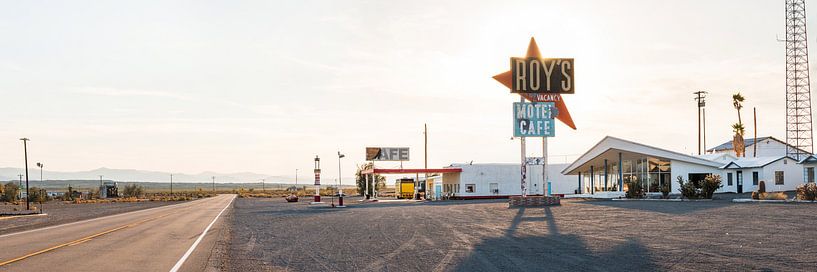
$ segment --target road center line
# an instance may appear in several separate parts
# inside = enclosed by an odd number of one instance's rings
[[[79,239],[64,243],[31,253],[15,258],[5,261],[0,262],[0,267],[16,262],[38,255],[52,251],[57,249],[82,243],[86,242],[94,238],[110,233],[123,229],[135,226],[143,223],[161,218],[176,213],[174,212],[165,214],[159,216],[146,219],[132,223],[124,225],[88,236]]]
[[[3,238],[22,234],[40,231],[62,227],[78,224],[86,223],[110,218],[119,217],[132,214],[139,213],[160,209],[164,209],[185,205],[192,205],[191,203],[210,199],[212,198],[206,198],[202,199],[197,199],[192,201],[179,203],[144,209],[132,211],[100,217],[83,220],[74,222],[51,226],[35,229],[0,235],[0,238]],[[78,205],[92,205],[90,204],[75,204]]]
[[[222,214],[231,204],[235,198],[234,194],[227,204],[218,214],[204,230],[200,236],[196,240],[192,245],[171,269],[170,272],[176,272],[180,269],[183,264],[195,249],[212,226],[218,219]]]

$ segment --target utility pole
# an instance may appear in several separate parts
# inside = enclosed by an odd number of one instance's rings
[[[706,137],[706,119],[705,108],[702,108],[703,126],[703,150],[706,155],[707,150]]]
[[[30,197],[29,186],[29,174],[27,160],[27,142],[30,139],[26,138],[22,138],[19,140],[23,141],[24,145],[25,168],[26,188],[26,210],[29,210],[29,201]]]
[[[693,99],[696,100],[698,109],[697,113],[698,117],[698,155],[701,155],[701,114],[702,110],[705,106],[705,95],[708,93],[705,91],[698,91],[693,93],[693,94],[697,95],[697,97]]]
[[[756,107],[753,107],[753,113],[754,125],[754,129],[753,150],[753,157],[757,157],[757,144],[758,146],[757,139],[757,122]]]
[[[212,181],[212,192],[215,193],[215,177],[213,176],[211,177]]]
[[[265,179],[261,179],[262,187],[262,191],[265,192]]]
[[[170,174],[170,194],[173,195],[173,174]]]

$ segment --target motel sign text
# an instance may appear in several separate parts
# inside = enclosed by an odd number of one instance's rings
[[[366,147],[366,161],[409,161],[409,148],[405,147]]]
[[[511,58],[512,85],[511,90],[512,93],[541,93],[570,94],[574,94],[574,65],[572,58],[544,58],[529,57],[527,58]]]
[[[522,102],[515,102],[513,106],[514,126],[514,137],[555,137],[554,121],[554,117],[559,115],[554,102],[538,102],[534,103]]]

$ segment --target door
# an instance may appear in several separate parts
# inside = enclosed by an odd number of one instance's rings
[[[742,171],[738,171],[737,170],[736,175],[737,193],[742,193],[743,191],[743,184]]]
[[[490,190],[490,192],[495,195],[497,195],[499,194],[498,183],[491,183],[489,184]]]

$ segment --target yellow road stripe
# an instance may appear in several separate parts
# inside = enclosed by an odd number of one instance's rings
[[[20,261],[24,259],[38,255],[58,249],[63,247],[70,246],[82,243],[90,240],[97,237],[110,233],[123,229],[135,226],[143,223],[164,217],[177,212],[174,212],[139,221],[129,224],[121,226],[108,230],[72,241],[54,246],[38,251],[28,254],[6,261],[0,262],[0,267],[16,262]]]

